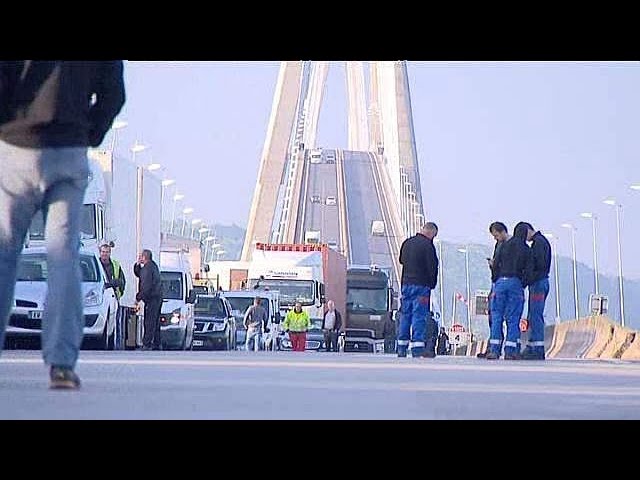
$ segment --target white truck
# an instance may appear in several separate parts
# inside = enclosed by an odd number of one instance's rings
[[[345,312],[346,302],[346,260],[343,255],[323,244],[271,244],[257,243],[254,249],[249,270],[249,289],[266,289],[279,291],[282,317],[299,301],[314,323],[321,321],[324,315],[326,300],[333,300],[339,312]]]
[[[279,325],[281,322],[279,296],[279,292],[275,291],[247,290],[232,290],[222,292],[222,296],[227,299],[231,307],[231,312],[235,320],[235,344],[237,349],[243,349],[246,341],[246,330],[244,326],[244,315],[249,307],[252,305],[256,296],[260,296],[261,300],[261,304],[266,311],[268,319],[266,327],[269,331],[265,333],[256,349],[276,350],[279,346],[276,341],[279,330]]]
[[[127,280],[125,290],[120,302],[116,340],[116,348],[124,348],[124,319],[129,319],[134,311],[137,280],[133,273],[133,266],[140,250],[149,249],[153,252],[155,261],[159,262],[161,238],[162,192],[161,179],[148,170],[135,164],[127,159],[113,156],[112,152],[94,149],[90,149],[88,154],[90,170],[89,183],[84,196],[81,226],[81,238],[84,247],[97,249],[103,242],[113,242],[112,257],[120,262]],[[42,214],[38,213],[32,222],[28,238],[28,245],[35,245],[44,241],[44,228]],[[141,343],[140,328],[137,335],[127,339],[127,346],[137,346]]]

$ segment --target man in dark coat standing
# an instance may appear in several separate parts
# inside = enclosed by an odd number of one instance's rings
[[[146,248],[139,256],[138,261],[134,266],[134,273],[139,279],[139,287],[136,296],[136,302],[144,301],[144,321],[143,350],[161,350],[161,342],[160,316],[162,304],[162,293],[160,272],[158,266],[152,258],[152,252]]]

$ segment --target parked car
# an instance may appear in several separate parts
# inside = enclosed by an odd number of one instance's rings
[[[44,307],[46,299],[48,273],[46,247],[32,247],[25,249],[19,257],[15,293],[15,302],[10,317],[6,333],[7,342],[10,347],[18,340],[40,337]],[[81,247],[79,258],[82,283],[84,326],[84,339],[83,346],[101,349],[110,350],[114,348],[117,307],[117,300],[113,287],[106,287],[106,276],[96,252],[92,249]]]
[[[216,348],[220,348],[224,350],[234,350],[236,347],[236,320],[232,312],[232,308],[228,301],[222,295],[215,294],[211,295],[198,295],[194,305],[195,321],[193,344],[193,349],[203,349],[208,350]]]

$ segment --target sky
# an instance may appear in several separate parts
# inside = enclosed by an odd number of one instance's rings
[[[634,241],[640,234],[640,191],[631,190],[629,185],[640,182],[640,62],[408,62],[408,71],[423,197],[427,218],[437,223],[444,241],[491,244],[487,225],[499,219],[511,228],[520,220],[531,222],[535,228],[558,236],[558,254],[571,257],[570,231],[560,226],[567,221],[577,226],[577,260],[593,266],[592,222],[579,214],[588,211],[596,213],[599,272],[614,276],[618,270],[615,208],[602,202],[612,196],[622,204],[621,240],[625,278],[640,278],[640,259]],[[116,153],[126,156],[136,140],[150,147],[136,157],[139,162],[163,164],[163,176],[177,180],[168,193],[177,189],[186,196],[181,205],[195,208],[194,217],[213,223],[246,226],[275,89],[280,62],[129,62],[125,62],[126,103],[119,117],[129,124],[117,132]],[[318,143],[326,148],[347,148],[346,87],[343,62],[331,62],[319,124]],[[171,194],[165,207],[170,212]],[[111,133],[103,143],[110,146]]]

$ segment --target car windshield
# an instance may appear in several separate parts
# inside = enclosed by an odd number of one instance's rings
[[[22,254],[19,260],[17,270],[17,281],[43,282],[48,280],[48,272],[46,254]],[[90,255],[80,255],[79,259],[79,263],[81,274],[82,282],[100,282],[100,276],[96,258]]]
[[[198,296],[194,306],[195,316],[208,317],[225,318],[227,315],[224,308],[223,301],[218,297],[214,297]]]
[[[182,272],[170,272],[162,271],[161,274],[161,281],[162,293],[163,299],[174,299],[179,300],[183,299]]]
[[[254,301],[254,297],[239,297],[225,296],[229,302],[231,306],[232,310],[232,314],[236,317],[243,317],[248,308],[252,305]],[[270,313],[269,306],[269,301],[265,298],[261,298],[261,302],[260,304],[266,311],[268,317]]]
[[[314,304],[314,283],[310,280],[289,280],[261,279],[258,286],[263,289],[268,287],[269,290],[280,292],[280,305],[292,306],[298,301],[307,306]],[[251,286],[254,287],[258,281],[252,279]]]
[[[365,289],[349,287],[347,293],[347,308],[349,311],[356,312],[381,313],[387,311],[387,289]]]

